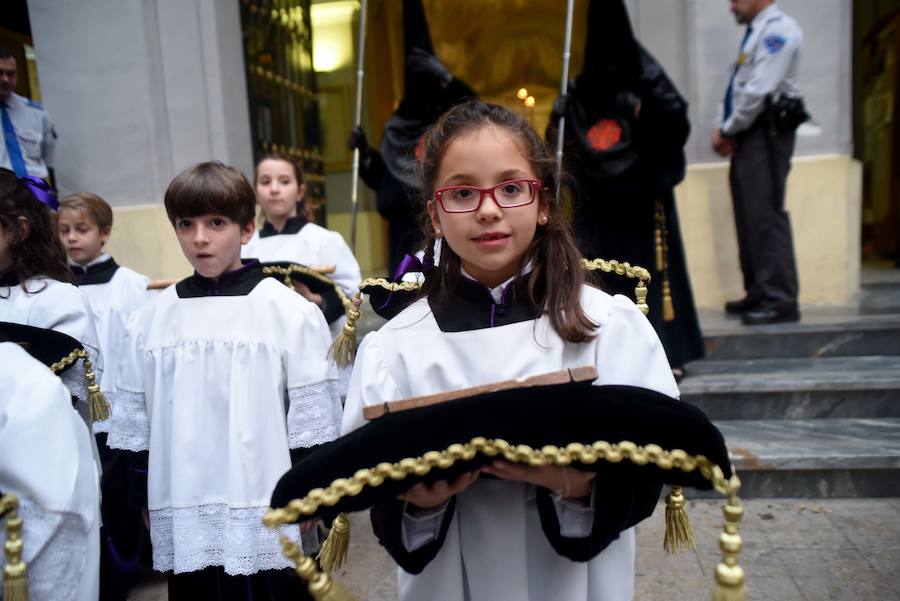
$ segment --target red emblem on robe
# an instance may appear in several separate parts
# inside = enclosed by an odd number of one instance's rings
[[[619,143],[622,137],[622,131],[620,126],[616,120],[604,118],[599,121],[588,130],[587,137],[592,147],[599,151],[605,151]]]

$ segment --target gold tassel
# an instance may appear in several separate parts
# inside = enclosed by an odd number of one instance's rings
[[[663,545],[666,552],[670,554],[675,554],[682,551],[694,549],[695,543],[693,529],[688,515],[685,508],[685,499],[682,488],[678,486],[672,486],[670,492],[666,497],[666,525]]]
[[[719,537],[719,545],[723,555],[722,560],[716,567],[715,576],[715,586],[713,596],[713,601],[744,601],[746,597],[746,579],[745,574],[738,562],[739,556],[742,549],[742,541],[739,531],[739,527],[743,514],[743,509],[736,495],[732,492],[723,510],[725,523]]]
[[[18,499],[13,495],[8,495],[0,499],[0,515],[6,515],[6,529],[7,539],[4,546],[7,563],[3,571],[3,600],[8,601],[28,601],[27,576],[27,565],[22,561],[23,543],[21,536],[23,521],[17,514],[18,506]]]
[[[320,571],[313,559],[302,553],[298,546],[285,536],[281,536],[281,542],[284,554],[294,562],[297,575],[307,583],[308,590],[315,601],[356,601],[355,597],[328,574]]]
[[[635,290],[636,305],[645,316],[649,313],[649,307],[646,302],[648,290],[642,278],[638,280]]]
[[[328,535],[316,557],[325,573],[331,573],[342,565],[346,557],[349,543],[349,523],[347,514],[341,512],[334,520]]]
[[[341,332],[332,344],[330,352],[336,364],[340,367],[347,367],[352,363],[356,352],[356,323],[360,316],[361,293],[357,292],[351,306],[347,308],[347,321],[343,327]]]
[[[90,418],[92,422],[99,422],[108,419],[110,415],[110,406],[101,391],[99,386],[96,382],[96,377],[92,369],[92,364],[86,351],[82,351],[82,359],[85,378],[87,382],[89,413]]]
[[[658,223],[655,229],[655,231],[656,270],[662,272],[665,268],[665,260],[662,231]]]
[[[667,322],[675,321],[675,313],[673,304],[668,276],[666,272],[662,285],[662,304],[663,320]]]

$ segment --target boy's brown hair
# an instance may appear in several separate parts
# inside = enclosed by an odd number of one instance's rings
[[[181,173],[170,183],[164,197],[164,202],[169,220],[174,225],[178,218],[187,218],[210,214],[220,214],[239,224],[242,228],[254,220],[256,202],[254,189],[240,170],[217,161],[209,161],[192,166]]]
[[[98,227],[101,233],[108,228],[111,229],[113,222],[113,212],[109,204],[96,194],[88,192],[78,192],[66,196],[60,203],[60,207],[59,212],[66,210],[74,211],[88,216]]]

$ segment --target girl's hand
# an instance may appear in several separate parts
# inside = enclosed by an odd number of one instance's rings
[[[481,470],[477,470],[472,472],[464,473],[451,482],[443,480],[429,484],[419,483],[398,497],[420,509],[428,509],[440,506],[455,494],[463,491],[478,479]]]
[[[549,466],[533,467],[502,461],[494,461],[491,465],[482,468],[483,472],[505,480],[523,481],[549,489],[562,498],[581,498],[590,496],[596,474],[569,467]]]
[[[313,520],[308,520],[300,522],[300,529],[301,533],[305,534],[311,532],[316,528],[318,521],[317,519]]]
[[[302,282],[294,281],[293,286],[298,293],[309,301],[321,306],[323,303],[323,298],[320,294],[314,293],[304,284]]]

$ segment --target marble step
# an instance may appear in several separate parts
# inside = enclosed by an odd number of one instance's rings
[[[879,355],[900,355],[900,312],[870,315],[860,314],[858,309],[804,308],[802,321],[796,323],[761,326],[744,326],[739,320],[718,315],[703,315],[703,330],[708,358],[716,360],[791,357],[825,357]]]
[[[703,409],[712,420],[763,419],[867,418],[891,417],[900,419],[900,356],[873,356],[869,357],[841,357],[786,359],[702,360],[690,364],[686,367],[688,375],[680,384],[681,398]]]
[[[731,452],[733,463],[742,481],[741,495],[745,497],[801,497],[808,498],[900,496],[900,418],[879,419],[758,420],[718,421],[717,425],[723,434]]]

